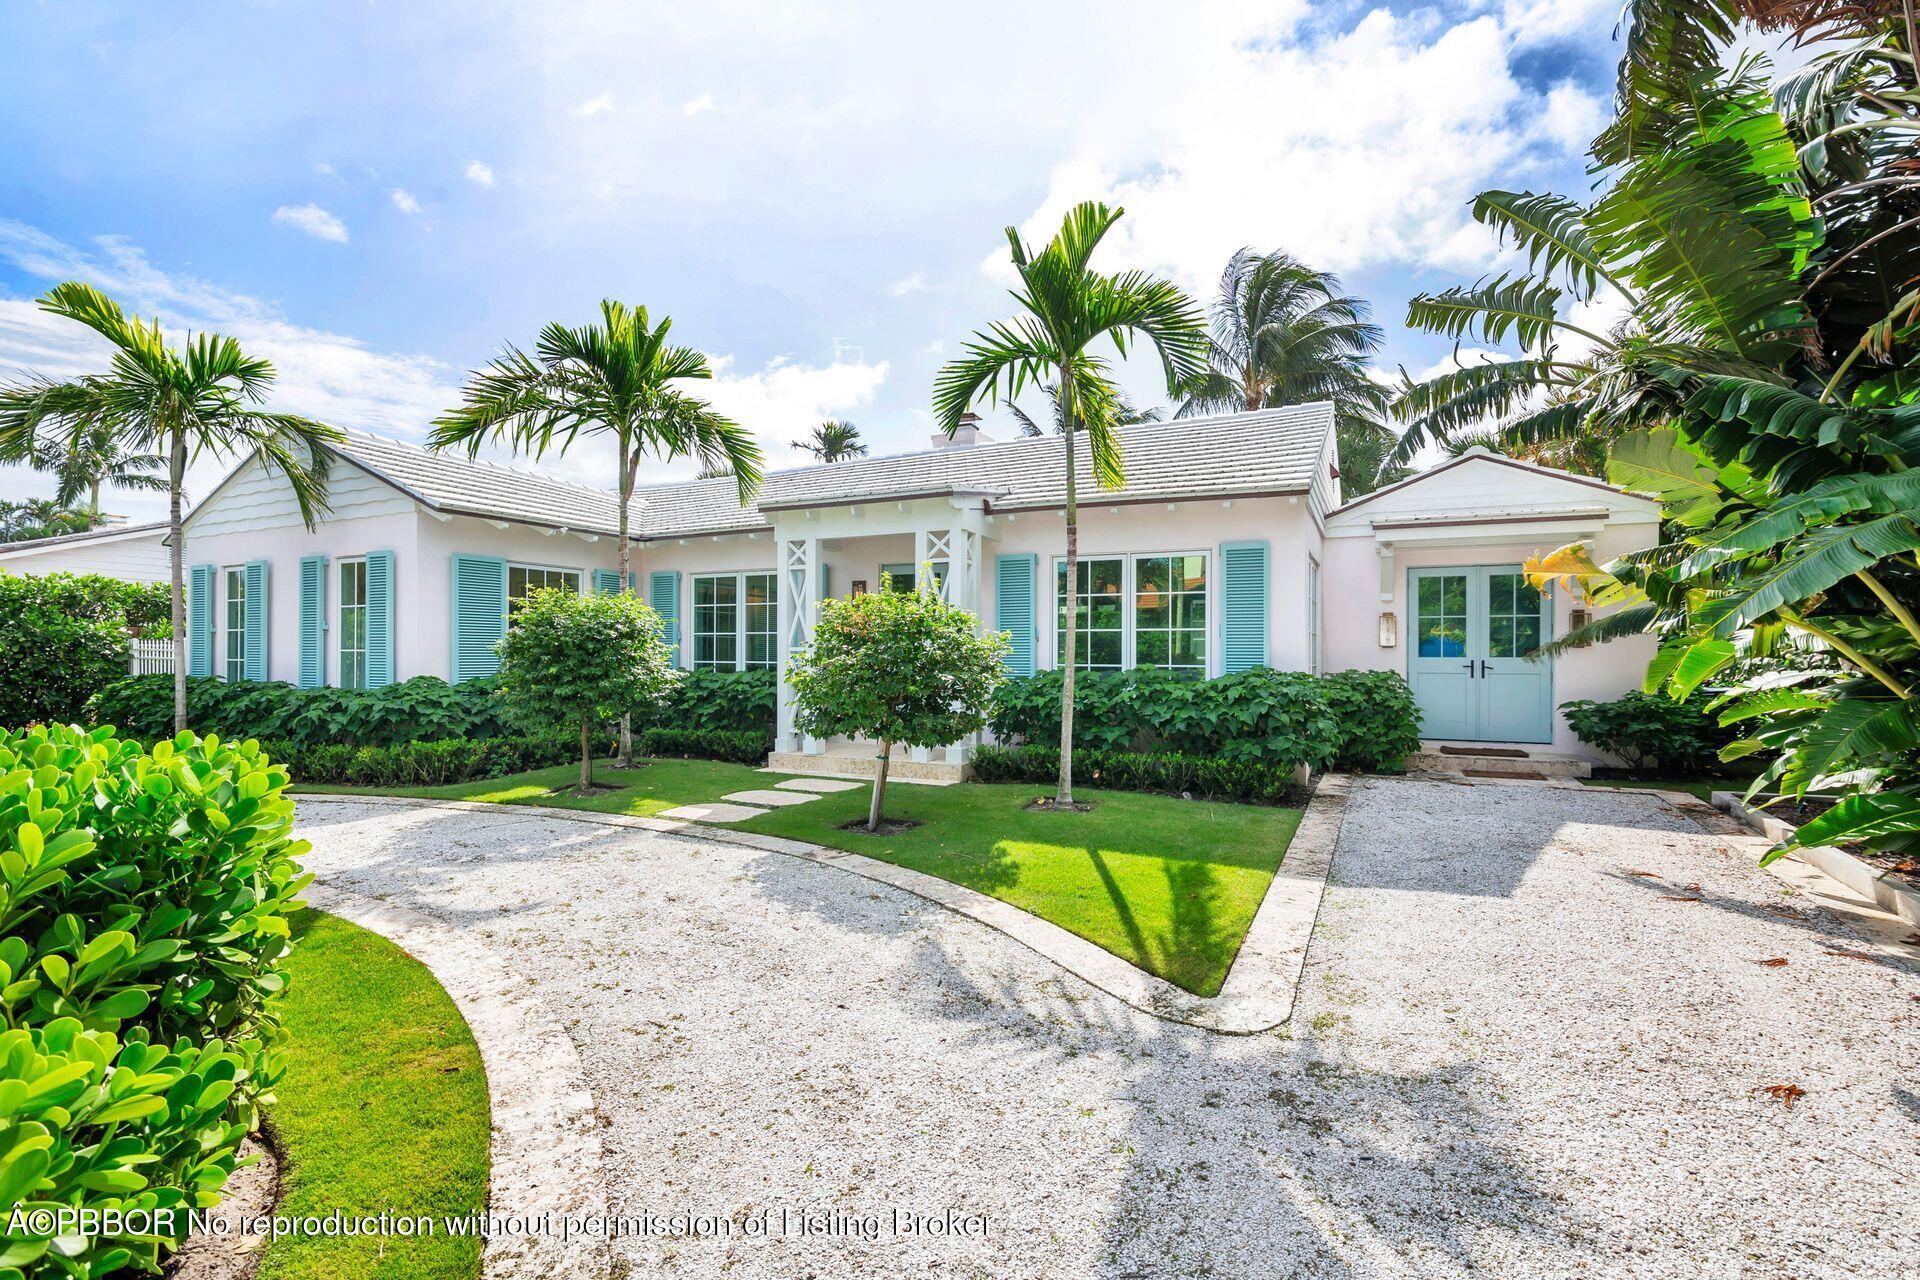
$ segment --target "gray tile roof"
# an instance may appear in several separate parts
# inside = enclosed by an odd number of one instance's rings
[[[138,524],[109,524],[74,533],[0,543],[0,555],[28,549],[39,550],[60,545],[167,530],[170,522],[163,520]]]
[[[1063,506],[1064,476],[1058,437],[1043,437],[840,462],[771,473],[765,479],[756,504],[741,506],[732,479],[699,480],[639,488],[634,495],[629,526],[637,537],[660,538],[767,528],[777,510],[950,494],[984,494],[991,510],[1014,511]],[[1120,430],[1128,484],[1112,492],[1094,488],[1088,447],[1077,447],[1082,499],[1103,504],[1306,492],[1334,420],[1331,404],[1313,404],[1132,426]],[[616,495],[530,473],[356,433],[337,449],[438,510],[598,532],[616,531]]]

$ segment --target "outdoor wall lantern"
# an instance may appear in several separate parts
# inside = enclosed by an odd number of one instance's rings
[[[1577,630],[1588,625],[1591,616],[1589,610],[1585,608],[1575,608],[1570,611],[1570,629]]]
[[[1379,645],[1383,648],[1394,648],[1397,643],[1397,614],[1391,611],[1386,611],[1379,614]]]

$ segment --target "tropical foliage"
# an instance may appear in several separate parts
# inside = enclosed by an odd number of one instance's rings
[[[787,674],[796,696],[797,723],[803,733],[822,738],[845,734],[877,742],[877,768],[866,829],[877,832],[884,810],[884,794],[893,746],[936,747],[953,743],[980,729],[1009,644],[1005,633],[980,631],[977,617],[964,608],[941,601],[930,591],[900,592],[884,590],[823,601],[810,646],[793,657]]]
[[[640,464],[647,455],[698,458],[704,476],[733,476],[742,502],[751,499],[761,476],[762,453],[746,430],[676,385],[713,377],[704,353],[669,343],[670,317],[653,324],[646,309],[606,299],[601,305],[601,323],[572,328],[555,322],[541,330],[532,356],[512,346],[469,380],[462,405],[437,418],[428,443],[435,449],[463,448],[473,456],[489,441],[498,441],[536,458],[570,448],[581,435],[612,437],[617,457],[618,574],[624,591],[631,583],[630,509]],[[620,763],[632,761],[631,722],[622,719]]]
[[[127,674],[130,639],[135,629],[151,625],[166,608],[164,589],[156,584],[133,584],[94,575],[23,576],[0,572],[0,726],[22,726],[35,722],[71,722],[83,718],[89,699]]]
[[[658,613],[630,593],[584,594],[550,588],[533,591],[523,602],[505,636],[496,647],[499,657],[498,690],[513,718],[534,733],[560,723],[579,727],[580,790],[592,790],[593,735],[596,724],[663,700],[678,676]]]
[[[1065,571],[1069,581],[1077,579],[1080,436],[1085,435],[1087,459],[1100,489],[1117,489],[1124,484],[1124,464],[1116,422],[1122,404],[1108,359],[1093,348],[1105,338],[1124,359],[1131,343],[1144,338],[1156,348],[1170,397],[1176,395],[1206,372],[1207,339],[1203,316],[1175,285],[1137,270],[1109,276],[1092,270],[1091,257],[1124,210],[1086,201],[1068,212],[1058,233],[1037,252],[1023,241],[1016,228],[1006,228],[1012,263],[1020,282],[1013,295],[1023,314],[977,333],[936,379],[933,408],[941,428],[952,435],[976,400],[1014,402],[1027,387],[1051,385],[1067,430],[1062,435],[1065,476]],[[1057,801],[1071,806],[1075,664],[1068,662],[1063,684]],[[1078,618],[1070,609],[1063,632],[1064,652],[1078,655]]]
[[[1045,425],[1017,404],[1008,404],[1007,408],[1025,438],[1037,438],[1048,435],[1065,435],[1068,426],[1056,388],[1050,384],[1040,388],[1048,407]],[[1117,399],[1113,415],[1113,426],[1127,426],[1160,421],[1163,415],[1159,408],[1140,409],[1122,395]]]
[[[0,542],[18,542],[85,532],[99,523],[94,513],[84,509],[77,509],[53,499],[27,499],[18,501],[0,501]]]
[[[183,731],[187,723],[183,535],[184,476],[189,460],[204,454],[220,457],[253,455],[285,477],[309,528],[323,509],[331,455],[325,446],[342,438],[336,430],[309,419],[260,409],[276,374],[269,360],[246,355],[236,340],[210,332],[189,338],[182,351],[169,346],[158,322],[127,316],[116,302],[87,284],[71,282],[56,286],[38,301],[44,310],[92,329],[115,348],[108,371],[63,382],[41,378],[0,387],[0,461],[29,462],[49,455],[83,453],[104,437],[113,457],[156,455],[166,460],[175,681],[175,730]]]
[[[186,1234],[186,1210],[212,1208],[282,1068],[278,1001],[290,936],[287,918],[307,881],[294,860],[307,846],[292,839],[293,804],[285,795],[286,774],[257,750],[183,735],[145,750],[106,731],[54,726],[0,733],[0,1090],[9,1103],[0,1132],[0,1211],[11,1216],[2,1268],[10,1276],[71,1279],[159,1271],[162,1257]],[[33,1215],[12,1219],[17,1210],[120,1210],[135,1217],[41,1225]],[[142,1210],[159,1215],[150,1231],[139,1219]]]
[[[869,449],[862,441],[858,427],[850,421],[830,420],[818,425],[807,439],[798,446],[824,464],[865,456]]]
[[[1407,469],[1384,462],[1394,440],[1385,422],[1389,390],[1370,375],[1369,360],[1382,343],[1382,332],[1364,299],[1342,293],[1340,279],[1283,253],[1261,254],[1244,247],[1228,260],[1212,307],[1208,372],[1190,387],[1179,414],[1245,411],[1317,401],[1333,402],[1344,493],[1354,497],[1403,477]]]
[[[1837,789],[1845,795],[1801,840],[1859,839],[1902,851],[1920,847],[1920,523],[1920,368],[1920,219],[1914,216],[1913,134],[1919,129],[1912,25],[1901,5],[1716,3],[1633,6],[1615,121],[1594,144],[1604,193],[1586,206],[1558,196],[1491,192],[1476,201],[1475,213],[1521,252],[1524,271],[1414,300],[1412,322],[1459,339],[1520,344],[1518,359],[1461,367],[1404,395],[1405,452],[1494,416],[1517,443],[1583,434],[1609,440],[1608,474],[1617,482],[1659,495],[1668,521],[1661,546],[1599,566],[1573,546],[1532,565],[1542,581],[1557,575],[1614,611],[1555,647],[1650,630],[1661,642],[1646,688],[1684,699],[1714,681],[1718,721],[1743,733],[1722,756],[1771,755],[1752,794]],[[1770,87],[1764,65],[1748,58],[1725,70],[1725,48],[1743,16],[1813,41],[1809,63]],[[1615,299],[1623,317],[1604,333],[1570,318],[1581,302]]]
[[[95,521],[101,517],[100,495],[103,487],[150,492],[166,492],[166,459],[160,452],[139,450],[114,429],[112,421],[102,419],[60,441],[51,457],[36,458],[34,466],[52,472],[58,484],[55,501],[71,507],[84,495],[87,500],[85,509]]]

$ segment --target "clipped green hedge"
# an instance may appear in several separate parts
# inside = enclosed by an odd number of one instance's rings
[[[375,690],[347,690],[331,687],[303,689],[285,682],[231,681],[199,676],[188,680],[188,722],[195,731],[241,738],[251,737],[301,748],[329,744],[388,746],[433,739],[501,737],[512,732],[491,681],[468,681],[456,686],[434,677],[419,676]],[[173,688],[170,674],[122,679],[97,692],[87,709],[91,722],[113,724],[130,736],[155,737],[172,731]]]
[[[167,590],[153,584],[135,584],[95,575],[22,576],[0,571],[0,726],[21,727],[34,722],[69,722],[83,718],[88,701],[99,691],[128,676],[131,632],[166,614]]]
[[[1185,795],[1200,798],[1276,805],[1296,798],[1291,770],[1253,760],[1200,756],[1177,752],[1143,753],[1090,749],[1075,752],[1075,781],[1094,788]],[[981,782],[1025,782],[1051,786],[1058,778],[1059,748],[1031,745],[1019,747],[981,747],[973,754],[974,777]]]
[[[302,747],[276,743],[262,745],[271,758],[284,763],[296,784],[390,787],[440,786],[508,775],[578,760],[580,746],[578,737],[568,730],[542,735],[468,739],[457,738],[405,743],[395,746],[331,744]]]
[[[636,754],[659,758],[670,757],[718,760],[753,765],[764,764],[770,749],[770,737],[754,731],[742,732],[699,730],[650,729],[635,737]]]
[[[757,734],[770,744],[775,734],[777,707],[777,675],[772,669],[733,671],[698,669],[684,672],[660,707],[635,712],[634,729],[661,728],[709,732]]]
[[[1611,701],[1575,700],[1560,706],[1570,726],[1582,742],[1609,752],[1632,768],[1688,774],[1712,775],[1721,772],[1719,751],[1740,736],[1734,729],[1720,727],[1717,716],[1707,710],[1715,696],[1702,691],[1681,702],[1663,695],[1636,691]]]
[[[171,1228],[136,1235],[66,1228],[56,1240],[29,1217],[9,1233],[0,1271],[31,1278],[103,1276],[123,1269],[158,1270],[160,1256],[186,1232],[185,1209],[212,1207],[281,1067],[276,997],[286,983],[279,967],[290,948],[288,916],[307,880],[294,861],[308,846],[293,839],[286,773],[251,743],[239,746],[186,734],[144,749],[111,733],[56,726],[0,733],[0,1004],[7,1025],[0,1039],[0,1213],[14,1208],[178,1211]]]
[[[1418,744],[1418,715],[1406,682],[1393,672],[1344,672],[1329,676],[1261,668],[1208,680],[1148,668],[1121,673],[1081,672],[1076,680],[1075,750],[1102,750],[1152,754],[1173,753],[1260,763],[1289,770],[1296,765],[1392,771]],[[1054,744],[1059,738],[1062,680],[1059,671],[1005,681],[996,694],[990,720],[995,735],[1002,743]]]

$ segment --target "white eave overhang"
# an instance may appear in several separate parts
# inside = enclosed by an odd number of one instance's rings
[[[1375,542],[1385,545],[1463,545],[1516,540],[1564,542],[1596,536],[1615,514],[1607,507],[1560,507],[1441,512],[1416,516],[1388,516],[1368,522]]]

